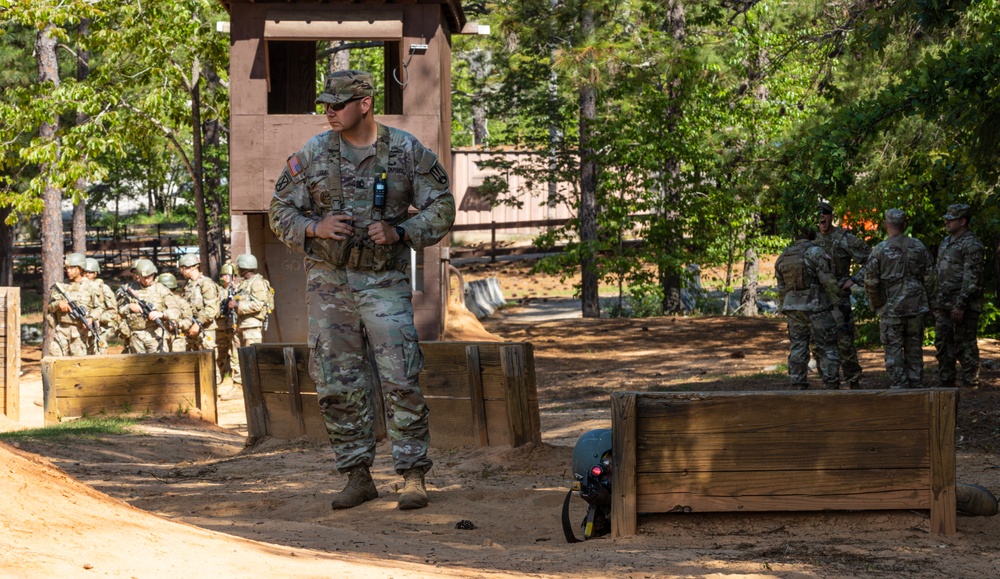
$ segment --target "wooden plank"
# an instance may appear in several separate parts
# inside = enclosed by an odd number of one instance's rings
[[[305,421],[303,413],[303,406],[298,376],[295,351],[294,347],[284,347],[283,350],[285,362],[286,374],[286,379],[289,386],[289,394],[290,409],[293,421],[297,428],[295,438],[305,435],[306,431]]]
[[[612,397],[612,452],[613,456],[611,509],[612,527],[611,535],[613,539],[634,535],[637,530],[637,495],[636,462],[637,440],[636,434],[637,414],[635,393],[614,393]]]
[[[302,404],[304,432],[300,435],[300,423],[287,412],[267,412],[267,431],[269,436],[278,439],[291,440],[305,436],[312,441],[321,443],[329,441],[324,419],[319,407],[315,393],[302,393],[300,399]],[[289,408],[292,403],[290,393],[262,393],[263,403],[267,409],[280,409]]]
[[[435,399],[427,398],[426,402],[429,410],[429,428],[432,445],[436,448],[449,448],[476,447],[478,443],[469,411],[469,401],[453,399]],[[502,422],[504,429],[506,429],[506,423]]]
[[[769,496],[755,497],[751,500],[746,497],[699,497],[678,493],[674,496],[666,495],[658,495],[654,497],[639,495],[638,512],[648,513],[683,512],[684,506],[693,505],[690,512],[741,512],[844,510],[890,510],[927,509],[930,505],[930,499],[925,491],[913,490],[904,490],[878,494],[847,496]]]
[[[506,394],[507,419],[510,431],[510,437],[514,447],[520,446],[530,441],[532,437],[529,431],[530,425],[525,378],[525,368],[522,348],[515,346],[501,346],[501,364],[503,371]]]
[[[257,348],[252,346],[238,348],[239,361],[241,372],[244,398],[248,427],[248,444],[254,444],[268,436],[268,413],[262,393],[259,378],[256,369]]]
[[[645,393],[640,397],[637,413],[647,432],[658,431],[664,433],[708,433],[712,432],[755,433],[767,430],[787,431],[882,430],[925,430],[930,409],[928,396],[917,391],[868,390],[862,391],[749,392],[717,394],[709,393]]]
[[[529,429],[532,441],[539,444],[541,443],[541,430],[540,411],[537,392],[537,387],[533,346],[531,343],[524,343],[525,377],[525,384],[527,391],[527,396],[529,415]]]
[[[78,379],[87,376],[119,376],[125,374],[139,376],[148,376],[158,374],[172,374],[180,372],[196,373],[199,362],[198,354],[194,352],[172,353],[129,354],[52,358],[57,361],[53,368],[55,379],[60,381],[65,378]]]
[[[744,501],[742,510],[762,510],[755,507],[757,499],[783,497],[798,504],[802,510],[814,510],[808,506],[808,501],[820,497],[841,497],[848,501],[855,497],[865,500],[877,495],[888,494],[911,497],[911,502],[891,507],[887,505],[881,508],[919,508],[912,499],[926,500],[931,496],[927,489],[931,479],[930,469],[893,469],[860,468],[856,469],[784,471],[763,470],[738,472],[665,473],[637,474],[637,493],[643,505],[657,504],[662,505],[670,501],[658,497],[669,496],[671,501],[680,494],[690,497],[692,503],[674,503],[657,512],[674,511],[676,506],[690,506],[693,511],[701,510],[701,504],[719,497],[739,498]]]
[[[56,400],[56,390],[53,375],[53,365],[56,359],[45,357],[41,361],[41,367],[43,386],[43,407],[44,425],[51,425],[59,422]]]
[[[0,333],[4,336],[3,359],[2,397],[0,410],[10,419],[14,421],[20,421],[20,364],[21,360],[20,341],[20,287],[6,287],[2,291],[4,312],[0,316],[0,320],[4,325],[4,329]]]
[[[100,377],[86,377],[80,380],[57,380],[52,382],[59,399],[80,399],[110,397],[121,398],[131,396],[147,396],[154,395],[166,389],[172,390],[187,389],[193,396],[196,392],[197,376],[195,372],[186,372],[182,373],[155,375],[155,380],[150,377],[139,375],[131,375]]]
[[[647,421],[638,424],[638,454],[636,468],[639,473],[656,472],[759,471],[765,470],[780,471],[812,469],[907,468],[930,468],[930,441],[928,431],[908,430],[821,432],[782,432],[768,431],[751,434],[705,433],[682,435],[646,434]]]
[[[143,412],[148,411],[170,413],[187,411],[193,408],[197,408],[198,400],[193,387],[189,387],[184,389],[166,390],[156,394],[118,397],[108,396],[85,398],[57,398],[56,404],[58,416],[62,417],[91,416],[104,413],[115,414],[129,412]]]
[[[196,394],[203,421],[204,420],[218,425],[217,395],[215,350],[200,350],[196,378]]]
[[[930,458],[932,475],[930,489],[931,501],[931,532],[947,535],[952,535],[957,532],[956,511],[956,472],[955,449],[955,427],[957,398],[955,390],[942,389],[931,391],[931,413],[929,418],[931,434]]]
[[[476,447],[482,447],[489,446],[489,438],[487,426],[487,418],[481,376],[481,369],[479,357],[479,345],[470,345],[465,348],[469,392],[471,409],[472,429]]]

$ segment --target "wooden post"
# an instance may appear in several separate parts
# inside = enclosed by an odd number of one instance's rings
[[[479,346],[469,344],[466,348],[466,358],[472,410],[473,430],[476,447],[484,447],[489,446],[489,440],[482,377],[482,372],[479,354]]]
[[[51,425],[59,422],[57,407],[55,385],[52,375],[53,358],[42,358],[41,364],[43,384],[43,399],[44,425]]]
[[[613,539],[634,535],[637,531],[636,453],[637,445],[637,426],[636,397],[635,393],[614,393],[612,397],[612,452],[613,456],[612,479],[612,503],[611,507],[612,527],[611,535]]]
[[[930,531],[937,534],[952,535],[957,532],[956,495],[955,433],[956,419],[956,390],[931,390],[930,436],[931,442],[931,510]]]
[[[294,347],[284,347],[283,349],[286,378],[289,386],[290,400],[290,406],[292,415],[296,422],[299,436],[304,436],[306,431],[300,385],[298,377],[296,356]]]
[[[197,371],[197,393],[202,419],[218,425],[215,354],[215,350],[204,350],[199,352]]]
[[[263,398],[258,371],[256,346],[246,346],[238,349],[239,362],[242,376],[245,406],[247,415],[248,437],[247,445],[251,445],[257,443],[268,435],[267,420],[267,413]]]
[[[512,447],[518,447],[530,441],[530,420],[527,401],[527,387],[525,383],[525,362],[522,349],[517,346],[505,345],[500,347],[500,361],[506,400],[507,416]]]
[[[7,287],[2,289],[0,296],[2,300],[3,309],[0,313],[0,348],[3,354],[3,380],[0,384],[2,388],[2,411],[10,419],[14,421],[20,421],[20,393],[19,386],[20,364],[20,287]]]

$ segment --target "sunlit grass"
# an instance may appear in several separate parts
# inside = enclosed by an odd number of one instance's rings
[[[139,421],[135,418],[116,416],[105,416],[103,417],[89,417],[45,427],[0,433],[0,441],[9,442],[39,441],[58,442],[69,442],[82,439],[93,440],[104,436],[129,434],[134,432],[132,427]]]

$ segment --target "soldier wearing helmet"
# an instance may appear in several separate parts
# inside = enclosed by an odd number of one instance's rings
[[[273,292],[268,281],[257,272],[258,266],[257,259],[251,254],[247,253],[237,256],[238,280],[233,298],[228,303],[230,310],[236,312],[236,321],[233,327],[233,353],[230,360],[234,388],[242,384],[237,352],[239,348],[262,342],[264,329],[273,304]],[[223,394],[223,399],[232,394]]]
[[[215,333],[217,345],[217,355],[216,359],[217,369],[217,385],[221,385],[225,376],[231,372],[231,361],[235,356],[233,349],[233,331],[228,302],[235,294],[235,265],[228,261],[220,268],[220,274],[218,295],[220,299],[219,312],[216,322],[217,329]]]
[[[90,343],[98,341],[96,336],[92,336],[88,327],[95,319],[95,312],[99,313],[99,306],[91,291],[91,282],[83,276],[87,256],[81,253],[71,253],[65,257],[64,264],[67,281],[56,285],[60,291],[53,288],[46,311],[46,322],[52,330],[52,339],[49,346],[48,356],[84,356],[90,353]],[[84,321],[75,318],[72,312],[71,302],[86,312]]]
[[[183,298],[182,291],[179,287],[175,276],[171,273],[163,273],[158,275],[156,281],[171,291],[177,300],[181,310],[180,318],[165,324],[170,334],[167,340],[168,352],[187,352],[187,333],[191,327],[195,326],[192,308],[188,302]]]
[[[216,346],[216,322],[220,309],[220,297],[218,287],[211,279],[203,275],[199,267],[201,262],[199,254],[185,254],[178,262],[180,272],[187,281],[184,287],[183,298],[190,306],[192,310],[192,323],[186,332],[187,344],[187,349],[191,351],[208,350],[214,350]]]
[[[95,259],[87,257],[83,275],[91,282],[91,291],[94,299],[99,305],[99,310],[93,313],[102,332],[102,340],[95,340],[90,343],[91,354],[107,354],[107,341],[113,334],[117,333],[121,320],[117,310],[117,302],[113,290],[98,277],[100,270],[99,262]]]
[[[138,259],[134,265],[134,279],[123,286],[119,312],[127,322],[132,333],[129,344],[131,353],[165,352],[169,349],[167,323],[176,322],[182,317],[182,305],[169,289],[155,280],[157,269],[149,259]]]

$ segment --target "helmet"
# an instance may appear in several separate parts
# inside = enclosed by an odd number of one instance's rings
[[[168,289],[173,290],[177,288],[177,283],[176,279],[174,275],[170,273],[163,273],[158,276],[157,281],[168,288]]]
[[[572,458],[572,467],[574,475],[584,480],[593,466],[598,465],[607,466],[604,462],[608,462],[612,448],[612,429],[596,429],[584,433],[578,440],[574,448]]]
[[[82,269],[86,266],[86,258],[85,254],[81,253],[72,253],[65,256],[64,267],[78,267]]]
[[[235,274],[235,268],[233,264],[228,262],[221,267],[220,275],[229,275],[231,276]]]
[[[248,253],[239,255],[237,259],[237,265],[240,270],[256,270],[258,266],[257,259],[251,254]]]
[[[99,263],[96,259],[92,258],[86,258],[86,264],[83,271],[87,272],[100,273],[100,268]]]
[[[179,267],[187,267],[194,266],[200,264],[200,258],[198,254],[185,254],[179,259],[178,263]]]
[[[134,267],[135,272],[141,277],[145,277],[151,275],[157,274],[157,268],[150,259],[140,259],[135,262]]]

